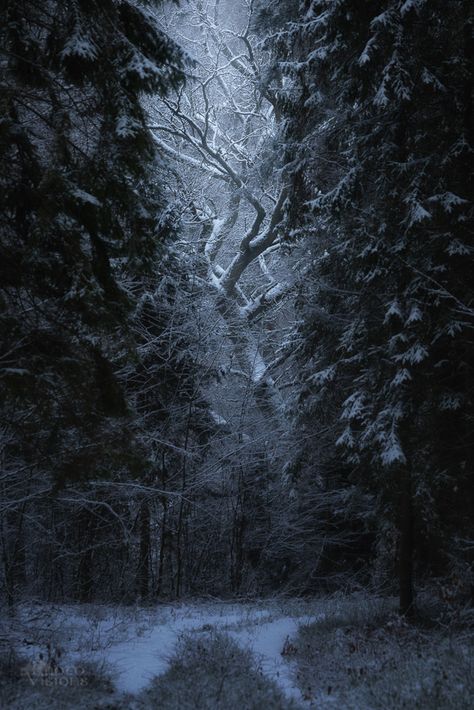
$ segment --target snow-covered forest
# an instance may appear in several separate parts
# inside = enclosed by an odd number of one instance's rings
[[[474,598],[474,7],[466,0],[4,0],[0,5],[0,588],[0,707],[195,708],[468,708],[472,702]]]

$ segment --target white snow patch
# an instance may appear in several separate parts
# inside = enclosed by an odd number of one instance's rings
[[[228,424],[227,420],[220,415],[215,411],[214,410],[210,410],[210,415],[215,423],[218,425],[226,425]]]
[[[410,227],[423,221],[431,218],[431,214],[418,202],[415,202],[412,207],[410,215],[409,224],[408,226]]]
[[[387,440],[387,445],[381,454],[381,460],[384,465],[389,466],[396,463],[404,464],[407,462],[399,440],[395,432],[391,432]]]
[[[452,212],[454,207],[465,204],[467,204],[467,200],[454,193],[448,191],[443,193],[432,195],[427,201],[431,203],[435,203],[440,204],[443,208],[448,214]]]
[[[397,317],[402,319],[403,315],[399,303],[396,299],[392,302],[391,302],[387,311],[384,318],[384,323],[387,323],[393,317]]]
[[[62,59],[72,56],[76,56],[91,61],[95,60],[97,57],[97,48],[91,37],[79,31],[74,34],[71,37],[64,46],[61,52]]]
[[[265,375],[267,369],[265,364],[260,354],[256,348],[253,357],[251,378],[254,383],[257,384],[260,382]]]
[[[128,138],[133,137],[139,133],[142,128],[140,122],[132,117],[126,115],[122,115],[117,118],[115,129],[117,135],[121,138]]]
[[[406,0],[400,9],[400,14],[402,17],[410,11],[414,10],[418,13],[424,4],[425,4],[426,0]]]
[[[211,255],[216,242],[219,238],[226,220],[224,219],[215,219],[213,223],[213,227],[211,233],[207,242],[205,246],[205,253],[208,258]]]
[[[294,664],[281,654],[286,642],[296,635],[299,626],[303,623],[309,623],[315,620],[314,617],[301,618],[281,617],[281,618],[238,631],[232,631],[228,634],[242,647],[251,651],[258,661],[263,672],[278,684],[287,697],[292,697],[301,702],[301,692],[297,685],[294,677],[295,673]]]
[[[408,324],[409,324],[422,321],[423,317],[422,311],[421,310],[418,305],[417,306],[416,304],[412,306],[410,314],[406,322]]]
[[[82,202],[87,204],[91,204],[95,206],[100,206],[101,204],[99,200],[93,195],[81,189],[78,188],[73,191],[72,195]]]

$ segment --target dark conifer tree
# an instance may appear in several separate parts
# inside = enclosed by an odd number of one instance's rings
[[[6,2],[0,4],[0,104],[0,305],[0,354],[3,497],[9,511],[2,519],[5,583],[9,595],[22,578],[26,505],[67,483],[144,470],[148,453],[140,440],[134,397],[121,373],[136,362],[136,335],[132,326],[145,281],[165,272],[163,240],[170,229],[159,179],[160,165],[141,100],[145,94],[163,94],[183,81],[181,51],[158,29],[152,2],[75,0],[66,3],[55,0]],[[90,560],[83,558],[80,564],[81,597],[90,596]],[[83,525],[91,539],[98,534],[89,514]],[[60,513],[55,516],[60,527],[67,529]]]
[[[379,518],[397,527],[401,611],[408,614],[413,605],[413,559],[428,573],[446,573],[455,538],[466,540],[472,536],[473,370],[473,188],[473,11],[467,2],[366,2],[315,0],[301,3],[299,17],[280,34],[282,65],[291,81],[288,138],[294,140],[293,183],[297,225],[305,232],[312,263],[301,290],[300,305],[303,321],[298,336],[303,377],[299,421],[318,438],[321,431],[352,468],[352,480],[378,497]],[[306,204],[306,224],[300,221],[302,201]]]
[[[180,53],[160,31],[145,2],[34,2],[3,2],[1,13],[2,25],[1,208],[2,369],[3,419],[22,459],[45,465],[58,479],[94,475],[111,467],[114,450],[123,454],[128,407],[116,376],[117,366],[127,353],[127,320],[135,298],[133,283],[151,268],[164,231],[160,218],[163,208],[159,190],[140,190],[140,184],[149,177],[156,156],[139,97],[144,93],[164,92],[181,80]]]

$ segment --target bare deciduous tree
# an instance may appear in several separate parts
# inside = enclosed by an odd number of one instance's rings
[[[233,12],[217,0],[205,3],[198,0],[188,0],[184,11],[167,12],[163,20],[167,30],[190,51],[188,84],[173,97],[149,105],[150,121],[157,143],[174,164],[175,190],[188,225],[194,231],[200,266],[199,276],[214,296],[217,309],[227,325],[227,333],[238,370],[254,383],[256,402],[263,413],[276,415],[278,394],[260,346],[251,326],[256,319],[285,298],[291,288],[291,280],[280,258],[284,221],[285,204],[288,192],[282,173],[281,157],[278,149],[276,128],[280,87],[271,70],[269,59],[252,31],[253,2],[245,2],[233,7]],[[231,13],[224,22],[223,12]]]

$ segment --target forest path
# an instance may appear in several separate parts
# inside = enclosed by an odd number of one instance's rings
[[[249,603],[207,601],[139,607],[90,604],[59,605],[31,602],[18,605],[13,616],[0,617],[0,651],[4,644],[3,664],[0,657],[0,707],[16,710],[32,707],[38,710],[85,710],[114,707],[118,710],[180,710],[184,708],[204,710],[261,710],[299,710],[305,708],[395,710],[404,707],[445,710],[472,708],[474,641],[471,627],[456,620],[450,625],[416,626],[399,617],[396,598],[370,596],[363,592],[308,600],[268,600]],[[431,598],[427,596],[426,609],[430,609]]]
[[[178,663],[186,644],[206,648],[218,648],[227,639],[245,652],[243,657],[233,657],[231,645],[222,657],[213,655],[207,671],[225,677],[235,671],[242,678],[253,669],[255,675],[248,688],[260,677],[268,682],[261,702],[265,702],[271,687],[283,694],[290,708],[304,705],[297,682],[297,650],[293,644],[299,629],[307,627],[322,616],[320,603],[293,599],[246,602],[198,601],[140,606],[85,604],[54,604],[27,602],[18,606],[13,616],[0,625],[0,641],[3,634],[18,655],[23,677],[34,687],[49,692],[42,684],[45,678],[53,687],[59,680],[74,688],[88,667],[98,681],[87,680],[87,688],[100,690],[100,679],[110,679],[115,687],[118,707],[137,708],[148,707],[154,700],[142,701],[151,688]],[[194,683],[184,670],[184,686]],[[199,668],[202,662],[198,656],[191,662]],[[213,639],[223,641],[213,646]],[[246,656],[248,665],[241,665]],[[279,707],[277,699],[272,706]],[[163,678],[165,686],[170,682]]]
[[[213,631],[227,634],[242,648],[251,652],[262,672],[282,689],[286,696],[301,701],[301,695],[294,678],[294,665],[291,659],[292,651],[291,638],[295,636],[300,625],[314,621],[316,617],[296,608],[290,610],[273,603],[266,608],[250,604],[218,603],[219,604],[187,605],[159,609],[155,620],[151,619],[139,628],[139,635],[135,633],[127,639],[118,643],[112,643],[102,650],[97,652],[97,656],[115,668],[115,685],[119,691],[135,694],[147,686],[153,677],[165,673],[178,640],[184,634],[208,633]]]

